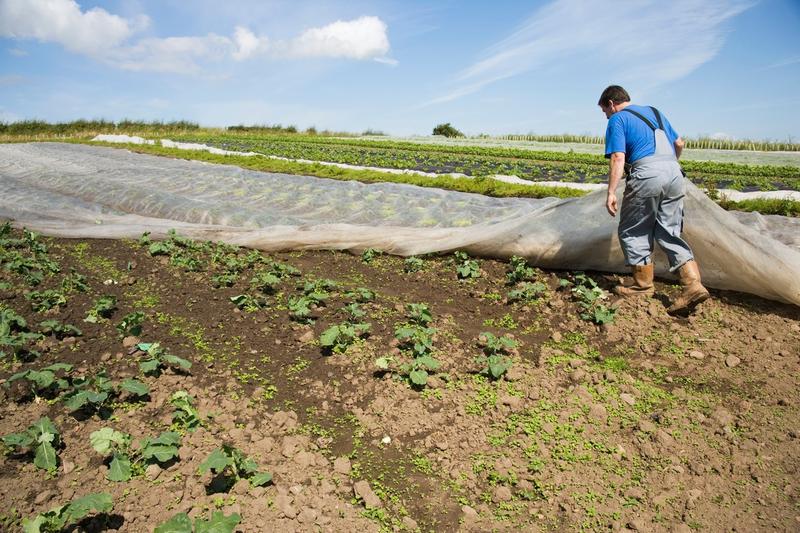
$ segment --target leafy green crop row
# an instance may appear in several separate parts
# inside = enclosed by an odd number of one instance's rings
[[[253,152],[292,159],[301,159],[396,169],[410,169],[444,174],[453,172],[476,176],[499,174],[513,175],[532,181],[560,181],[603,182],[607,179],[608,163],[602,156],[578,153],[540,152],[510,148],[421,144],[405,142],[373,141],[361,139],[349,139],[279,136],[243,139],[237,136],[223,136],[214,137],[182,137],[182,139],[234,151]],[[771,189],[778,187],[799,188],[800,184],[800,168],[784,166],[763,166],[697,161],[683,161],[683,167],[693,181],[699,185],[714,184],[725,187]]]

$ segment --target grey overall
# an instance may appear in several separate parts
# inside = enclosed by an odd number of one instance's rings
[[[683,221],[683,201],[685,194],[684,175],[664,130],[660,114],[654,109],[660,127],[656,126],[637,113],[626,109],[643,120],[653,129],[655,137],[655,153],[630,163],[622,202],[618,234],[627,266],[650,264],[654,239],[666,255],[672,272],[676,271],[686,262],[694,258],[689,246],[681,237]]]

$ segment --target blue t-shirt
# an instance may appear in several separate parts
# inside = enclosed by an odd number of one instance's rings
[[[626,163],[631,163],[637,160],[655,154],[655,140],[654,131],[643,121],[638,117],[628,112],[621,111],[614,114],[609,118],[605,138],[605,157],[609,158],[613,152],[622,152],[626,154]],[[658,123],[655,115],[649,107],[630,104],[627,108],[637,112],[649,120],[654,126],[658,127]],[[664,114],[659,110],[667,137],[674,149],[674,142],[679,136],[674,130]]]

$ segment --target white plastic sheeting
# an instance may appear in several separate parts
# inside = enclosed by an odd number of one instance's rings
[[[493,198],[477,195],[391,183],[372,184],[249,171],[237,167],[143,155],[110,148],[58,143],[0,144],[0,217],[14,220],[16,224],[58,237],[133,238],[148,230],[158,238],[172,228],[194,238],[218,240],[265,250],[378,248],[393,254],[408,255],[463,249],[474,255],[493,257],[523,256],[540,267],[580,270],[626,271],[616,236],[616,220],[606,214],[603,191],[572,199]],[[796,219],[725,212],[690,183],[687,196],[684,235],[692,245],[708,286],[737,290],[800,305],[800,224]],[[659,274],[665,274],[666,260],[659,252],[655,257]]]

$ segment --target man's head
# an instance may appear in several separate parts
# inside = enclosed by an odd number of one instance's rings
[[[626,90],[622,87],[617,85],[611,85],[604,90],[599,99],[598,104],[608,119],[609,117],[626,106],[630,101],[630,97]]]

